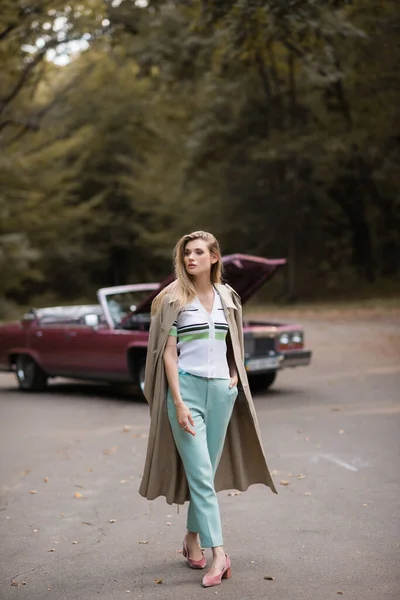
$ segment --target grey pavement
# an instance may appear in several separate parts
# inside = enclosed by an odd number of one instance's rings
[[[149,502],[137,494],[145,452],[149,420],[147,406],[128,391],[118,393],[105,386],[55,380],[46,394],[25,394],[18,391],[12,375],[0,374],[0,456],[1,464],[0,527],[0,599],[5,600],[16,598],[70,600],[148,599],[179,600],[216,597],[229,599],[320,600],[342,597],[347,600],[400,600],[400,468],[400,322],[398,318],[364,319],[338,318],[329,320],[309,319],[305,324],[308,342],[315,354],[312,367],[282,372],[270,392],[254,397],[266,451],[279,493],[277,497],[263,486],[254,486],[238,496],[226,491],[219,494],[227,550],[232,558],[233,577],[217,588],[203,589],[200,585],[202,572],[189,570],[179,552],[184,531],[186,509],[167,505],[162,498]]]

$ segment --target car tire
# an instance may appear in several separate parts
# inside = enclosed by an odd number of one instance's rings
[[[266,391],[270,387],[271,387],[274,382],[277,374],[276,370],[271,372],[265,373],[257,375],[254,375],[249,378],[249,382],[250,388],[252,392],[257,392]]]
[[[15,368],[16,366],[16,375],[18,383],[20,389],[26,391],[43,391],[47,386],[48,376],[30,356],[25,354],[21,354],[16,357]]]

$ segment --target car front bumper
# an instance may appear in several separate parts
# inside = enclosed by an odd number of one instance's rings
[[[285,368],[302,366],[306,366],[311,363],[312,351],[308,350],[295,350],[288,352],[282,352],[282,359],[280,365],[281,369]]]

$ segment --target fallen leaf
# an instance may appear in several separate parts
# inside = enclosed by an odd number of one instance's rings
[[[109,519],[109,523],[115,523],[116,521],[116,519]]]
[[[250,561],[250,564],[254,564],[255,561]]]
[[[301,480],[306,478],[307,477],[303,474],[298,474],[297,477],[298,480]]]
[[[340,429],[338,433],[340,434],[344,434],[346,432],[342,429]]]
[[[147,540],[139,540],[139,542],[137,543],[142,544],[147,544],[150,542]]]
[[[36,532],[34,533],[38,532],[38,529],[34,529],[33,532]]]
[[[54,552],[57,550],[54,548],[52,548],[47,551],[49,552]]]
[[[49,585],[48,590],[49,591],[53,590],[52,589]]]
[[[280,484],[285,486],[289,485],[290,482],[286,480],[282,480],[281,479]]]
[[[264,580],[266,580],[273,581],[274,579],[274,577],[270,576],[264,576]]]
[[[337,593],[338,595],[342,595],[345,593],[342,591],[338,591]]]
[[[128,482],[129,481],[124,479],[119,481],[121,482],[119,483],[124,484]]]
[[[19,581],[13,580],[12,580],[10,585],[13,587],[17,587],[17,588],[21,585]]]
[[[127,432],[131,431],[131,428],[133,428],[129,425],[124,425],[123,430],[123,432]]]
[[[163,582],[163,580],[161,579],[155,579],[155,583],[158,584],[162,584]]]
[[[49,479],[46,475],[43,480],[43,481],[47,483],[49,480]]]
[[[37,490],[30,490],[29,493],[32,494],[37,494]]]
[[[77,545],[79,542],[80,541],[76,541],[72,542],[73,545]]]
[[[361,506],[366,507],[369,505],[366,503],[365,503]]]
[[[114,447],[106,449],[103,452],[104,455],[111,455],[116,452],[117,448],[118,447]]]
[[[89,522],[80,522],[83,524],[87,525],[92,526],[93,524]]]
[[[74,497],[77,499],[83,498],[83,495],[79,492],[75,492]]]
[[[20,473],[20,476],[26,476],[32,471],[28,469],[27,469]]]
[[[85,470],[88,472],[93,472],[93,469],[90,467],[89,467]]]

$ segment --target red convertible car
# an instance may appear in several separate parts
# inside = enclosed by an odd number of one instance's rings
[[[15,371],[19,387],[23,390],[39,391],[45,388],[50,377],[59,377],[121,383],[135,383],[143,390],[144,370],[149,327],[151,301],[160,290],[172,280],[172,275],[163,282],[111,287],[100,289],[97,294],[99,303],[92,305],[68,306],[32,309],[17,322],[0,325],[0,371]],[[266,389],[274,382],[277,372],[283,368],[309,365],[312,352],[304,347],[304,332],[298,324],[285,324],[260,320],[244,320],[245,364],[252,390]],[[240,294],[243,304],[285,263],[285,259],[268,259],[238,254],[224,256],[224,279]]]

